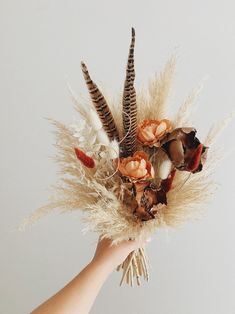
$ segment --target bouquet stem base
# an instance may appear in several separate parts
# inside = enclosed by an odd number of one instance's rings
[[[148,259],[146,255],[145,249],[144,247],[136,250],[130,253],[127,257],[124,262],[117,267],[117,271],[122,271],[123,273],[120,283],[120,287],[125,281],[128,285],[133,286],[135,281],[135,279],[138,286],[141,284],[140,278],[142,277],[144,280],[149,281],[149,263]]]

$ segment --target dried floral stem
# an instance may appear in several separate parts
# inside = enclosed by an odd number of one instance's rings
[[[141,283],[139,278],[142,277],[147,281],[149,280],[149,272],[148,268],[149,264],[146,255],[144,248],[138,248],[140,249],[134,251],[130,253],[123,263],[117,267],[117,271],[123,270],[123,274],[120,282],[120,286],[122,285],[124,281],[132,286],[133,286],[134,278],[136,278],[136,280],[138,287]]]
[[[146,256],[144,248],[140,248],[139,250],[142,258],[143,260],[144,275],[145,274],[144,276],[147,282],[148,280],[149,282],[149,261],[147,260],[147,256]]]
[[[120,286],[121,286],[124,280],[125,279],[126,279],[128,274],[129,268],[130,267],[131,267],[132,260],[134,256],[134,251],[130,253],[122,264],[123,272],[122,278],[121,279]]]

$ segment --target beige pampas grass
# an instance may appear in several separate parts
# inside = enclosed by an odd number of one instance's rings
[[[202,211],[208,201],[215,191],[216,187],[213,175],[219,156],[209,149],[207,160],[202,171],[192,175],[188,173],[177,171],[172,188],[168,193],[168,206],[162,205],[159,209],[155,219],[145,221],[141,221],[135,217],[129,207],[122,204],[116,196],[121,184],[121,180],[114,165],[108,156],[117,154],[118,147],[117,142],[103,142],[97,134],[100,130],[100,125],[98,121],[93,125],[89,121],[89,113],[92,109],[92,115],[96,114],[91,105],[85,106],[74,97],[75,108],[79,114],[81,124],[67,126],[55,120],[50,120],[55,130],[55,146],[57,150],[55,160],[58,164],[60,172],[59,182],[53,187],[54,194],[45,206],[38,209],[27,219],[22,227],[29,223],[33,223],[55,209],[59,209],[63,212],[81,210],[86,213],[84,220],[85,225],[84,232],[93,231],[113,240],[114,245],[124,240],[135,239],[146,240],[158,228],[167,226],[176,227],[190,219],[197,217]],[[166,105],[175,67],[175,59],[173,56],[167,63],[163,71],[152,79],[147,90],[137,91],[138,121],[145,119],[159,119],[168,117]],[[140,276],[147,280],[149,275],[147,258],[143,248],[132,253],[118,269],[123,271],[121,283],[125,281],[132,285],[134,277],[140,284]],[[194,91],[180,108],[175,118],[172,122],[174,126],[179,126],[187,122],[190,108],[198,92]],[[85,168],[77,159],[74,153],[74,147],[78,146],[96,161],[96,167],[92,169]],[[205,145],[210,145],[225,124],[224,122],[210,130],[205,140]],[[110,103],[110,108],[117,108],[112,112],[118,128],[121,129],[121,117],[122,113],[119,109],[122,103]]]
[[[137,113],[138,117],[138,121],[149,118],[151,112],[152,119],[161,119],[167,116],[167,100],[171,90],[172,82],[174,77],[176,62],[176,58],[173,54],[170,58],[163,69],[159,74],[155,74],[153,78],[150,79],[147,90],[143,89],[137,95],[137,101],[138,109]]]
[[[183,125],[190,125],[190,118],[191,110],[201,91],[203,87],[202,84],[197,87],[198,88],[193,89],[186,99],[180,107],[174,119],[174,125],[175,127],[179,127]]]

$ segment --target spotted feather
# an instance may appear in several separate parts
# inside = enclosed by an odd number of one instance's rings
[[[137,122],[137,113],[136,94],[134,86],[135,73],[134,66],[134,55],[135,35],[135,31],[132,27],[132,37],[129,52],[128,60],[126,70],[126,77],[124,85],[123,100],[123,111],[122,115],[123,121],[123,133],[124,139],[121,143],[120,156],[125,157],[131,156],[136,150],[137,138],[136,140]]]
[[[97,86],[92,80],[90,76],[87,68],[85,64],[86,63],[81,62],[81,66],[84,77],[85,80],[87,85],[90,96],[93,104],[102,123],[103,127],[107,134],[110,140],[114,140],[115,138],[118,142],[119,140],[119,136],[118,132],[113,116],[105,99],[101,92]]]

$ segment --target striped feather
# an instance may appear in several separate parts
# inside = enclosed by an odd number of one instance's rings
[[[136,138],[137,124],[137,113],[136,94],[134,86],[135,73],[134,66],[134,53],[135,35],[135,31],[132,27],[132,37],[129,52],[128,60],[126,70],[126,77],[124,85],[123,100],[123,111],[122,115],[123,121],[123,131],[124,129],[123,135],[125,138],[121,145],[121,157],[127,157],[133,154],[136,150],[136,146],[137,142]]]
[[[87,85],[90,96],[93,104],[102,123],[103,127],[107,134],[110,140],[114,140],[115,138],[118,142],[119,141],[119,137],[117,128],[112,114],[104,97],[101,92],[97,86],[92,80],[87,69],[86,65],[82,62],[81,61],[81,66],[84,77],[85,80]]]

